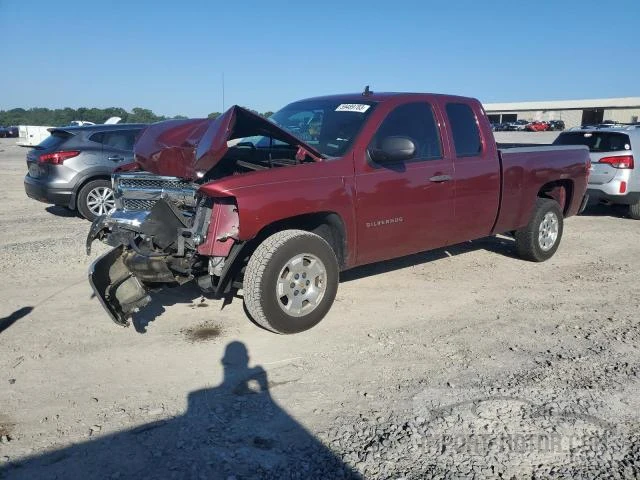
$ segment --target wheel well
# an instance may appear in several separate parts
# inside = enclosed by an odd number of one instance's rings
[[[317,212],[319,213],[305,214],[281,220],[273,223],[263,228],[252,242],[256,247],[267,237],[279,231],[289,229],[299,229],[315,233],[329,243],[337,256],[338,262],[342,268],[345,264],[347,253],[346,234],[344,224],[340,216],[333,212]]]
[[[89,177],[85,179],[75,187],[71,203],[72,204],[72,208],[77,209],[77,197],[81,189],[88,183],[95,180],[106,180],[110,181],[112,176],[103,174],[101,175],[97,175]]]
[[[565,216],[572,202],[573,188],[573,182],[570,180],[559,180],[544,184],[539,191],[537,196],[543,198],[547,198],[555,200],[559,205]]]

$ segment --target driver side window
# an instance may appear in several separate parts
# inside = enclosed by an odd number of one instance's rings
[[[410,139],[415,146],[415,154],[410,161],[441,159],[442,155],[439,132],[431,105],[425,102],[417,102],[400,105],[389,113],[379,128],[369,146],[370,150],[381,149],[384,141],[390,137],[404,137]]]

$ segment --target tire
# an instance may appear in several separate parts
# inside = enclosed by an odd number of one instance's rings
[[[563,233],[563,214],[558,203],[553,200],[545,198],[537,198],[534,211],[531,220],[527,226],[517,231],[515,235],[517,253],[522,258],[530,261],[539,262],[545,261],[552,257],[558,249]]]
[[[581,205],[577,213],[577,215],[582,215],[589,207],[591,203],[588,194],[585,194],[586,199],[585,201],[584,197]]]
[[[628,213],[631,218],[635,220],[640,220],[640,201],[637,202],[637,203],[629,205],[628,209]]]
[[[97,179],[89,182],[82,187],[79,192],[76,201],[77,209],[85,219],[92,221],[99,216],[107,213],[111,213],[115,208],[115,201],[111,181],[103,179]]]
[[[255,323],[272,332],[283,334],[297,333],[310,329],[322,320],[333,304],[337,291],[339,280],[339,270],[336,255],[330,245],[318,235],[303,230],[284,230],[269,237],[260,244],[250,258],[245,271],[243,286],[244,303],[246,310]]]

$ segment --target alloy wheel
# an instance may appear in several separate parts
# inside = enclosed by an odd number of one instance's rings
[[[289,260],[281,270],[276,283],[276,293],[279,307],[290,316],[299,317],[309,314],[320,304],[326,289],[327,275],[325,265],[316,255],[304,253],[295,256]]]
[[[93,215],[99,216],[112,213],[115,209],[115,201],[113,189],[106,187],[97,187],[88,192],[86,203],[88,208]]]
[[[538,240],[540,248],[544,251],[549,251],[555,244],[558,237],[559,229],[559,224],[557,215],[553,212],[547,212],[543,218],[542,222],[540,223],[539,230]]]

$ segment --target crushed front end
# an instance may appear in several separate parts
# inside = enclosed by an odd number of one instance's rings
[[[226,190],[204,195],[199,188],[225,178],[252,173],[258,175],[273,168],[283,168],[322,160],[322,154],[283,128],[241,107],[233,106],[217,119],[172,120],[151,124],[144,129],[134,144],[135,163],[124,166],[112,176],[116,208],[114,213],[95,219],[87,239],[88,254],[93,241],[97,239],[115,248],[97,259],[90,268],[89,279],[95,293],[116,324],[127,325],[130,315],[150,302],[149,292],[167,286],[177,286],[194,279],[203,291],[217,298],[230,297],[234,289],[241,288],[244,244],[239,237],[239,216],[235,198]],[[286,143],[286,148],[276,147],[271,140],[266,148],[258,148],[250,142],[233,141],[258,135]]]
[[[200,254],[198,249],[207,239],[214,205],[212,199],[197,195],[198,185],[175,177],[160,176],[142,172],[116,174],[112,177],[117,209],[111,215],[100,217],[92,224],[87,240],[87,253],[90,253],[92,241],[98,239],[114,247],[91,264],[89,272],[89,281],[95,293],[113,320],[120,325],[127,326],[131,315],[150,302],[149,292],[167,286],[176,286],[201,277],[205,280],[198,283],[210,284],[210,256]],[[220,209],[227,209],[222,203]]]

